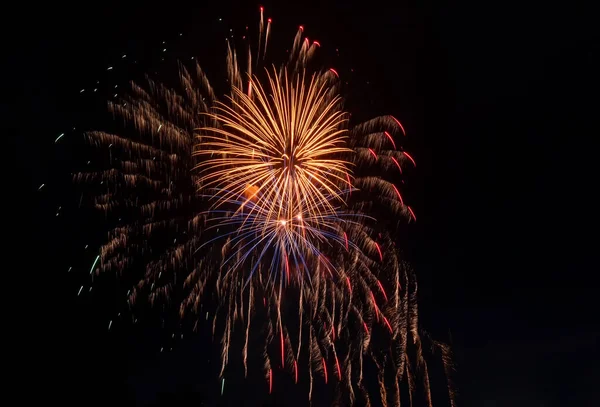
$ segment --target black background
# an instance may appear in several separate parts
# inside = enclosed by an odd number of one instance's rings
[[[419,218],[405,249],[419,276],[422,325],[437,337],[451,341],[456,355],[459,406],[591,406],[600,404],[598,355],[596,230],[596,162],[594,142],[598,135],[598,44],[591,8],[535,3],[478,2],[444,6],[430,2],[401,1],[390,5],[368,2],[264,4],[274,20],[273,35],[286,45],[300,23],[330,52],[338,46],[344,58],[339,67],[365,96],[365,115],[391,113],[402,119],[409,135],[406,146],[419,165],[404,187]],[[75,121],[92,113],[93,102],[79,100],[81,87],[90,90],[97,78],[107,78],[105,69],[124,53],[160,56],[162,39],[169,38],[167,49],[182,31],[181,47],[200,57],[222,60],[225,43],[220,41],[216,21],[222,15],[226,26],[257,25],[257,4],[216,2],[212,4],[173,2],[158,4],[105,2],[101,3],[25,5],[6,15],[4,83],[3,113],[9,136],[5,189],[7,240],[3,272],[19,281],[3,287],[8,293],[4,331],[18,346],[7,345],[4,358],[14,363],[13,376],[20,399],[79,404],[172,404],[190,397],[203,377],[202,366],[193,360],[205,351],[184,340],[168,355],[157,355],[152,337],[147,349],[137,349],[144,340],[134,334],[108,334],[103,320],[95,317],[75,295],[80,284],[65,275],[70,230],[54,216],[61,201],[52,183],[65,164],[56,156],[54,139]],[[282,403],[282,394],[273,402]]]

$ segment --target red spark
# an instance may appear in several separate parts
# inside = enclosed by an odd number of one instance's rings
[[[376,318],[379,323],[379,312],[374,295],[372,291],[371,290],[371,295],[372,299],[376,314]]]
[[[297,385],[298,381],[298,371],[297,362],[298,361],[294,360],[295,379],[295,382]]]
[[[269,17],[267,21],[269,22],[267,23],[269,23],[273,22],[272,21],[271,17],[270,19]]]
[[[301,25],[300,24],[299,29],[302,31],[304,31],[304,27]]]
[[[398,197],[402,205],[403,205],[403,200],[396,186],[392,184],[392,186],[397,194]]]
[[[391,157],[391,158],[395,164],[398,168],[401,174],[403,173],[402,170],[401,166],[400,165],[397,160],[393,157]]]
[[[383,316],[383,319],[387,326],[391,334],[393,332],[392,328],[389,322],[385,316]]]
[[[349,277],[346,277],[346,279],[350,293],[352,293],[352,288],[351,283]]]
[[[375,245],[379,254],[380,260],[381,261],[383,261],[383,258],[382,253],[380,247],[376,241],[375,244]]]
[[[332,340],[335,341],[335,328],[332,324]]]
[[[366,323],[367,322],[363,322],[363,324],[365,331],[368,336],[369,333],[368,327]]]
[[[282,369],[284,366],[284,338],[282,329],[280,328],[281,349],[281,355]]]
[[[269,394],[273,393],[272,392],[272,369],[269,369]]]
[[[410,206],[407,206],[408,209],[411,215],[416,222],[416,217],[413,211]]]
[[[415,167],[416,167],[416,163],[415,161],[408,153],[404,152],[402,153],[412,162]]]
[[[378,279],[377,283],[378,282],[379,287],[381,291],[384,296],[386,303],[388,300],[388,298],[384,289],[380,281]]]
[[[348,252],[348,238],[346,232],[344,232],[345,244],[346,249]]]
[[[338,359],[337,354],[334,354],[335,359],[336,363],[337,370],[338,376],[338,378],[341,382],[341,370]]]
[[[406,136],[406,133],[404,128],[398,119],[397,119],[393,116],[391,116],[392,118],[398,125],[402,131],[404,136]]]
[[[373,149],[369,148],[368,150],[369,150],[376,160],[377,160],[378,156],[377,158],[377,155]]]
[[[395,149],[396,149],[396,145],[391,135],[386,131],[384,131],[384,133],[391,142],[394,148]]]
[[[264,11],[264,7],[262,6],[260,6],[260,11],[263,12]]]
[[[319,42],[317,41],[313,41],[313,45],[315,45],[319,47],[321,46]]]
[[[325,383],[326,385],[328,381],[328,375],[327,370],[326,363],[324,358],[322,358],[322,363],[324,371],[324,375]]]
[[[330,71],[334,73],[336,76],[337,77],[339,78],[339,74],[338,73],[335,69],[331,68],[330,67]]]

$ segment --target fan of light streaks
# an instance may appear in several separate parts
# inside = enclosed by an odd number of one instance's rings
[[[91,269],[96,274],[114,272],[133,282],[126,299],[133,313],[146,302],[153,305],[177,302],[182,321],[194,321],[194,329],[209,328],[221,345],[221,393],[234,351],[240,352],[245,374],[253,368],[263,371],[266,391],[272,392],[281,370],[287,371],[301,387],[298,378],[307,375],[307,399],[312,399],[315,379],[341,384],[336,387],[340,403],[366,405],[375,397],[383,404],[400,405],[401,397],[421,397],[431,406],[431,384],[419,331],[414,274],[401,260],[393,238],[397,227],[416,219],[413,211],[404,201],[394,180],[416,161],[399,147],[406,131],[394,116],[383,116],[351,127],[339,91],[339,75],[334,69],[308,70],[309,63],[320,43],[307,41],[300,26],[287,62],[279,67],[261,66],[267,52],[272,21],[263,22],[262,8],[256,49],[249,48],[242,59],[228,46],[226,62],[230,93],[219,98],[200,67],[180,67],[180,86],[176,90],[149,79],[146,86],[132,84],[130,95],[109,107],[124,123],[123,133],[87,132],[89,144],[110,156],[102,170],[74,174],[75,181],[84,185],[103,185],[93,204],[109,217],[126,219],[108,232],[108,237]],[[370,391],[363,377],[363,365],[371,364],[378,369],[378,391]],[[449,348],[426,338],[431,348],[441,350],[445,373],[452,372]],[[265,345],[258,351],[249,347],[252,338],[257,338]],[[235,346],[234,334],[242,336],[240,349]],[[453,404],[452,386],[448,386],[448,396]],[[381,216],[389,222],[376,222]]]

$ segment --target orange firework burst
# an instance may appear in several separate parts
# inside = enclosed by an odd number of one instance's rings
[[[219,99],[198,64],[192,73],[183,65],[180,72],[181,91],[150,81],[147,87],[132,85],[131,97],[111,105],[111,110],[133,126],[135,137],[90,131],[86,137],[96,148],[110,150],[111,162],[101,171],[75,174],[76,182],[106,182],[109,191],[95,197],[95,207],[117,216],[125,210],[129,221],[112,229],[91,271],[127,273],[136,263],[145,265],[126,296],[133,311],[147,300],[151,303],[178,301],[181,319],[205,324],[221,344],[221,376],[225,376],[232,354],[234,332],[243,332],[242,359],[246,375],[252,356],[259,358],[270,394],[279,374],[271,366],[274,359],[299,383],[299,371],[309,376],[308,396],[311,400],[315,373],[325,382],[337,382],[348,404],[369,404],[370,394],[362,380],[364,359],[371,361],[380,369],[379,392],[383,404],[400,402],[400,382],[408,380],[412,398],[414,377],[421,377],[426,401],[431,404],[427,366],[421,344],[416,303],[416,280],[395,249],[393,237],[397,225],[416,219],[412,209],[405,204],[394,180],[400,176],[404,165],[414,166],[414,157],[396,148],[405,129],[395,117],[383,116],[351,127],[339,91],[339,73],[334,69],[309,71],[307,64],[321,43],[306,41],[303,26],[298,30],[287,63],[252,74],[252,67],[265,58],[272,22],[263,23],[262,8],[258,48],[249,50],[245,65],[230,46],[227,52],[227,70],[230,93]],[[442,350],[444,366],[449,373],[449,350],[433,340],[433,347]],[[250,337],[260,338],[265,348],[250,353]],[[383,350],[370,343],[375,332],[382,337]],[[261,329],[251,329],[256,314],[262,314]],[[375,220],[375,215],[396,221],[384,226]]]

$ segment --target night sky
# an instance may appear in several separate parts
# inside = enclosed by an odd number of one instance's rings
[[[409,228],[405,251],[419,278],[421,323],[434,337],[451,342],[455,353],[460,406],[600,406],[600,380],[596,238],[596,159],[592,141],[598,137],[599,48],[591,10],[558,8],[543,2],[526,6],[504,2],[473,2],[459,6],[441,6],[428,1],[398,1],[392,6],[373,2],[301,3],[290,5],[263,3],[273,20],[273,46],[290,44],[298,24],[331,55],[340,48],[339,70],[354,95],[361,96],[361,115],[394,114],[402,120],[408,133],[407,150],[413,152],[418,165],[404,187],[419,220]],[[83,231],[87,224],[64,224],[55,214],[65,198],[52,184],[66,167],[64,152],[55,153],[54,138],[94,114],[101,97],[81,99],[80,88],[92,89],[96,80],[119,83],[141,74],[130,62],[118,61],[123,54],[161,59],[162,40],[167,40],[165,59],[173,61],[180,55],[197,55],[202,60],[223,59],[225,47],[222,33],[228,27],[257,26],[257,4],[218,2],[208,5],[171,1],[155,7],[143,2],[107,2],[72,6],[46,5],[24,20],[5,39],[11,42],[3,79],[15,98],[4,98],[2,108],[13,144],[6,153],[17,160],[9,169],[7,193],[16,209],[8,220],[14,246],[6,254],[19,282],[11,296],[10,308],[20,310],[13,330],[19,351],[14,375],[21,397],[83,405],[110,404],[146,405],[158,402],[187,405],[203,376],[201,365],[188,363],[209,351],[182,340],[169,355],[156,355],[157,339],[138,332],[108,334],[104,320],[75,294],[80,284],[67,272],[74,230]],[[107,77],[107,65],[122,70]]]

